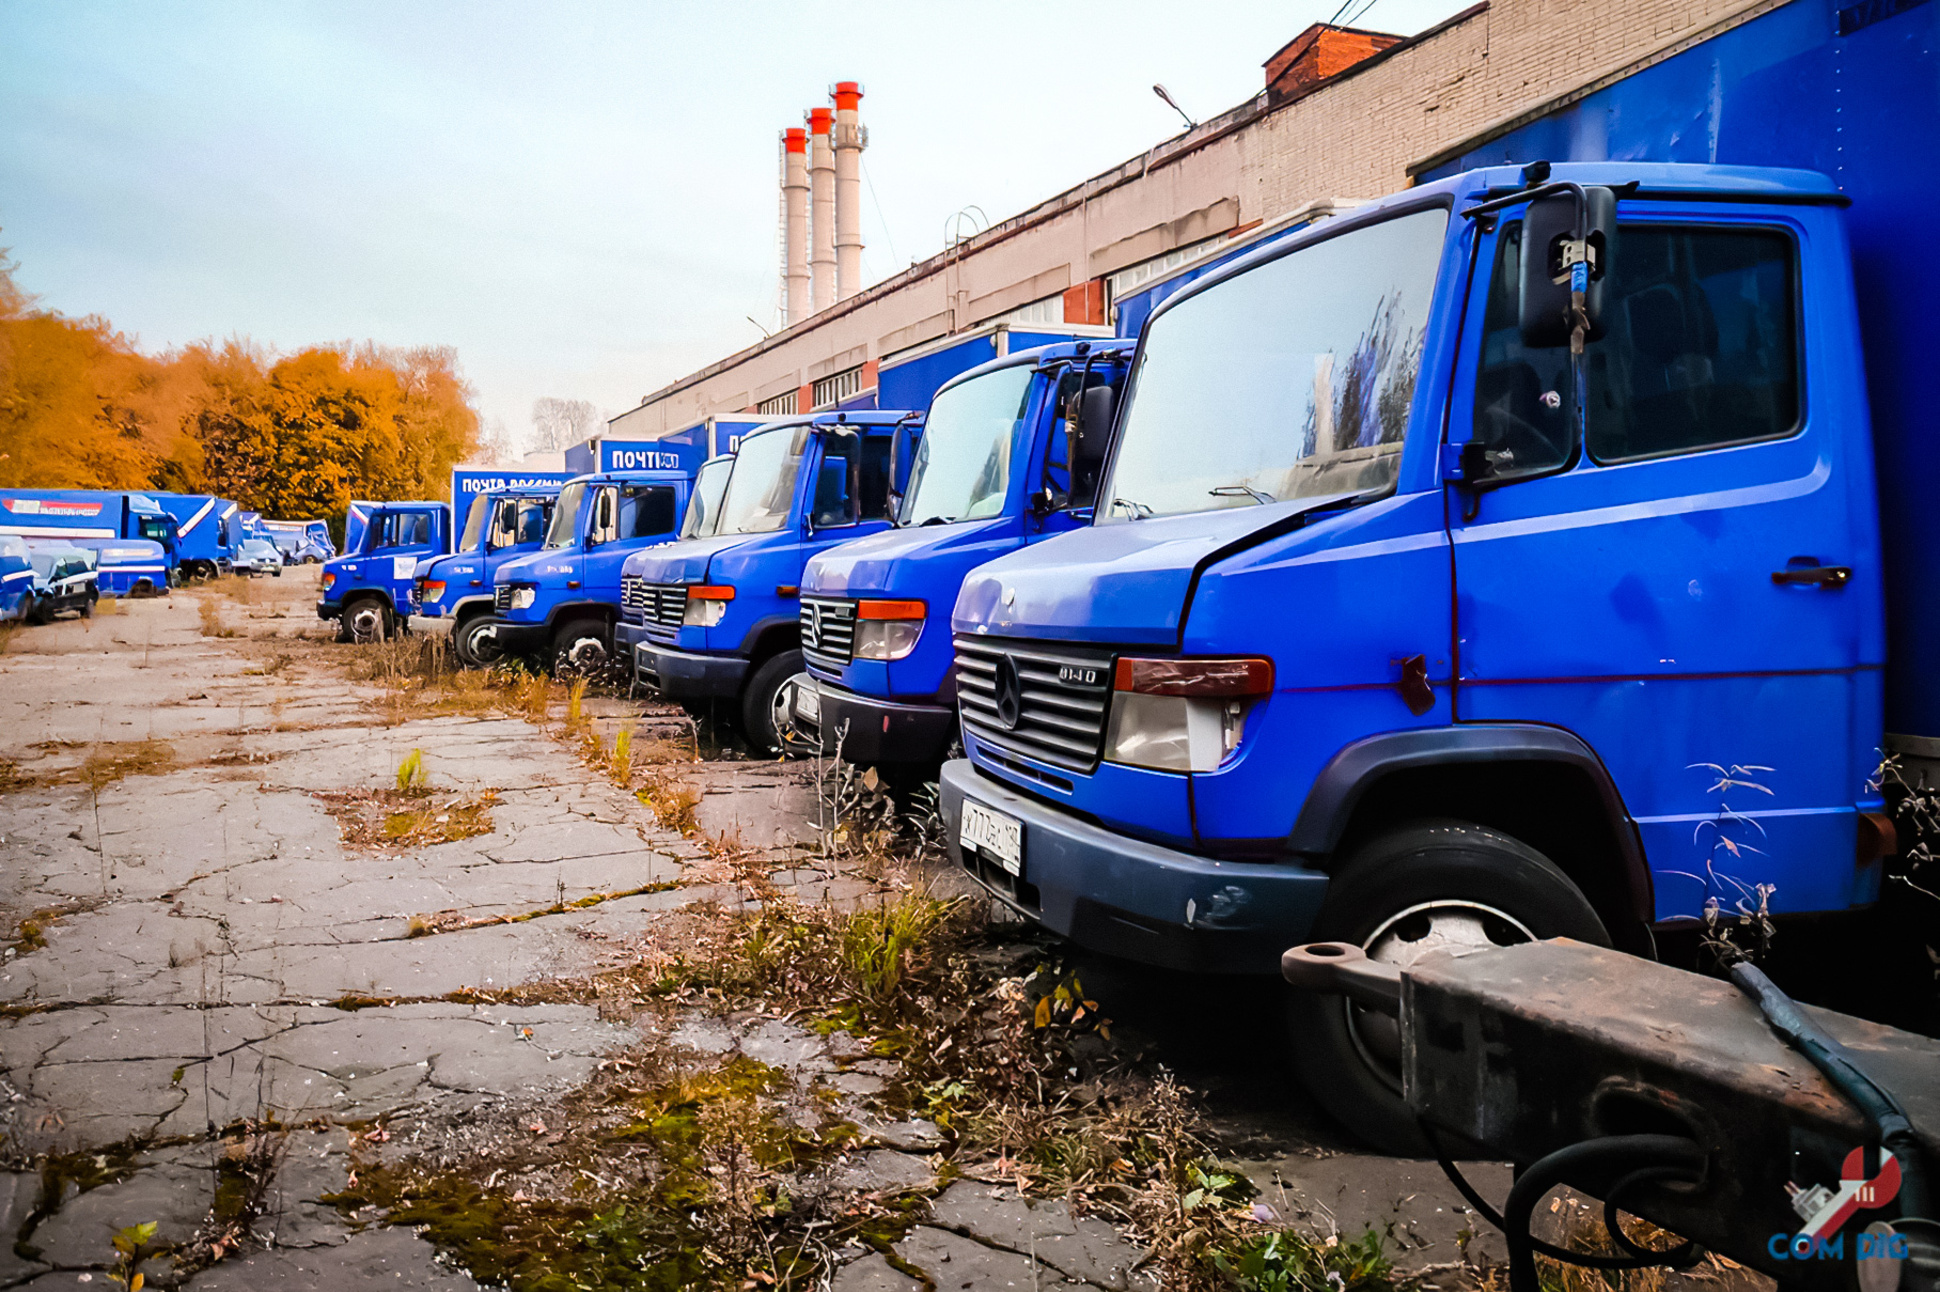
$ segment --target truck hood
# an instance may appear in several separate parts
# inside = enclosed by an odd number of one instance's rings
[[[954,600],[954,592],[967,572],[991,559],[990,542],[1016,534],[1019,523],[1016,517],[1000,517],[936,526],[893,529],[834,547],[814,557],[803,574],[803,593],[852,596],[890,594],[901,597],[923,597],[933,591],[945,605]]]
[[[497,568],[493,578],[494,585],[518,582],[543,585],[555,577],[573,578],[578,577],[580,550],[577,546],[538,551],[505,561]]]
[[[761,535],[733,534],[688,539],[647,548],[629,557],[622,567],[623,575],[641,578],[650,583],[706,583],[709,563],[716,554],[762,537]]]
[[[1314,512],[1337,507],[1355,496],[1346,494],[1082,528],[1020,550],[977,568],[964,582],[953,616],[954,631],[1053,640],[1177,647],[1188,599],[1197,572],[1212,560],[1300,526]]]

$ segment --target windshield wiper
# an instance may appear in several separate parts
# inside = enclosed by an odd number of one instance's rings
[[[928,518],[920,523],[917,527],[925,527],[933,525],[948,524],[953,522],[955,518],[941,516],[939,515]]]
[[[1131,519],[1136,520],[1148,518],[1154,514],[1152,508],[1142,503],[1122,497],[1115,497],[1111,503],[1111,508],[1115,510],[1123,508]]]
[[[1208,491],[1211,496],[1230,497],[1247,497],[1257,504],[1266,505],[1278,501],[1272,495],[1243,484],[1233,484],[1213,488]]]

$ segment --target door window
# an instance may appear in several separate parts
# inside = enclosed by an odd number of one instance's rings
[[[620,506],[619,535],[628,538],[647,538],[670,533],[676,526],[676,493],[672,486],[658,485],[654,486],[630,486],[625,489]]]
[[[1784,437],[1796,431],[1800,418],[1796,261],[1789,236],[1771,229],[1623,225],[1605,295],[1604,336],[1585,345],[1586,449],[1598,463],[1618,463]],[[1570,357],[1566,348],[1527,349],[1521,344],[1517,321],[1522,227],[1512,223],[1501,235],[1490,280],[1475,404],[1475,438],[1486,446],[1497,478],[1543,472],[1564,465],[1571,453]]]

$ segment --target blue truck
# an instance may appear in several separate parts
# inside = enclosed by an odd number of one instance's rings
[[[451,620],[453,650],[461,662],[471,666],[489,665],[499,656],[490,632],[494,619],[494,582],[497,569],[507,561],[540,550],[560,487],[543,483],[535,485],[505,486],[460,494],[469,498],[464,526],[452,553],[419,563],[414,614]]]
[[[623,570],[620,615],[612,640],[637,680],[697,712],[724,701],[756,749],[779,752],[790,745],[793,694],[806,675],[799,637],[798,591],[806,561],[828,547],[887,528],[890,514],[892,441],[911,437],[921,416],[888,410],[783,418],[741,437],[712,534],[648,549],[630,557]]]
[[[383,504],[373,500],[352,500],[347,505],[345,519],[345,536],[342,552],[347,554],[360,550],[363,544],[371,512]]]
[[[834,546],[810,560],[801,578],[800,639],[804,661],[816,684],[796,690],[794,723],[827,752],[857,763],[912,769],[940,763],[955,739],[954,651],[946,616],[970,570],[1018,548],[1064,533],[1086,520],[1111,423],[1112,405],[1129,365],[1134,343],[1110,339],[1059,343],[1011,353],[946,382],[931,402],[893,530]],[[1080,464],[1075,483],[1069,465]]]
[[[99,552],[99,591],[116,596],[147,596],[165,592],[178,581],[176,522],[151,495],[125,492],[9,489],[0,491],[0,534],[33,539],[64,540]]]
[[[1940,268],[1903,250],[1923,237],[1936,194],[1940,10],[1795,1],[1440,162],[1418,186],[1244,258],[1173,295],[1144,326],[1091,525],[980,567],[954,606],[959,707],[968,758],[945,764],[940,792],[952,855],[995,895],[1047,928],[1097,950],[1176,969],[1271,974],[1287,945],[1349,941],[1380,961],[1562,935],[1640,952],[1712,913],[1815,917],[1875,903],[1894,838],[1874,776],[1884,747],[1930,776],[1940,765],[1940,460],[1923,362]],[[1289,1000],[1294,1063],[1319,1102],[1377,1144],[1420,1149],[1402,1097],[1393,1025],[1328,996]]]
[[[209,495],[159,493],[150,495],[176,522],[176,554],[182,578],[212,578],[228,572],[235,553],[243,538],[238,521],[239,506],[236,502]]]
[[[360,643],[386,639],[408,625],[408,616],[413,612],[418,562],[451,552],[451,517],[448,503],[419,500],[368,504],[359,545],[346,547],[346,553],[324,563],[320,581],[321,596],[315,608],[320,620],[338,622],[338,641]]]
[[[0,623],[17,622],[23,620],[32,608],[35,575],[27,540],[11,535],[0,535]]]
[[[558,669],[592,673],[604,668],[613,657],[613,628],[620,615],[622,566],[638,549],[674,540],[691,493],[692,474],[684,469],[604,472],[577,477],[561,488],[540,550],[500,564],[494,575],[493,623],[476,639],[479,650],[542,659]]]

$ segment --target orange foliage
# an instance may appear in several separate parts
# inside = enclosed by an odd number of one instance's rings
[[[270,516],[315,517],[341,514],[351,498],[442,498],[448,490],[450,468],[478,447],[479,421],[450,348],[312,347],[280,359],[245,341],[201,343],[158,357],[144,355],[100,318],[76,320],[34,308],[0,258],[0,487],[92,487],[217,493]]]

